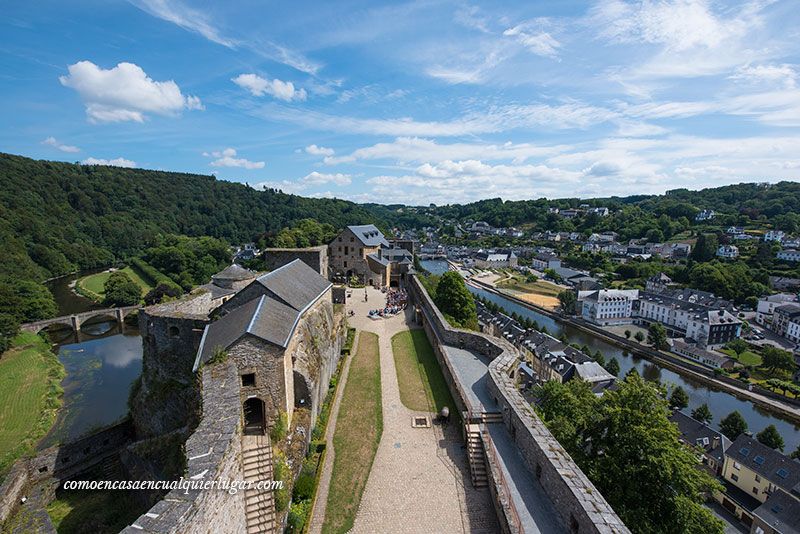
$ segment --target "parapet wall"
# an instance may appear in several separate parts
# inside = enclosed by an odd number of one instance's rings
[[[442,343],[471,350],[493,358],[489,368],[488,390],[503,416],[503,421],[526,463],[529,470],[536,478],[571,532],[578,534],[591,533],[629,533],[627,528],[608,503],[546,427],[517,389],[512,377],[520,358],[515,348],[504,340],[480,333],[455,329],[448,324],[416,276],[410,278],[411,293],[436,332],[427,331],[432,343]],[[501,488],[497,488],[495,493],[502,493]]]
[[[238,374],[234,364],[229,361],[202,369],[202,397],[203,413],[199,424],[186,443],[187,471],[184,478],[188,481],[242,480],[240,420]],[[132,524],[121,532],[128,534],[171,534],[240,533],[247,531],[245,508],[244,491],[239,491],[233,495],[221,489],[194,490],[174,489]]]

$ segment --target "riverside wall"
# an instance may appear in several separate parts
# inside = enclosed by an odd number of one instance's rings
[[[513,376],[520,358],[516,349],[504,340],[476,332],[455,329],[448,324],[416,276],[410,278],[410,290],[426,321],[426,330],[439,358],[444,360],[443,371],[453,394],[461,396],[461,403],[468,407],[470,403],[465,396],[440,345],[444,344],[472,350],[493,358],[488,370],[487,387],[496,405],[484,409],[502,413],[504,424],[523,457],[530,472],[539,482],[566,526],[574,534],[595,533],[629,533],[628,529],[600,493],[549,431],[517,389]],[[492,495],[504,494],[503,488],[495,487]],[[501,524],[513,524],[509,517],[501,518]],[[504,503],[500,503],[497,510],[505,510]]]

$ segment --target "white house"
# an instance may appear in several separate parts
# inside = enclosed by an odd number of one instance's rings
[[[733,245],[723,245],[718,248],[716,255],[721,258],[732,259],[739,257],[739,250],[737,246]]]
[[[584,319],[597,325],[606,326],[631,324],[633,303],[639,299],[639,290],[615,290],[603,289],[594,291],[579,291],[578,298],[580,303],[581,315]]]
[[[784,304],[795,302],[795,303],[799,301],[797,295],[788,293],[777,293],[779,294],[770,295],[759,300],[757,306],[755,319],[758,324],[763,325],[771,325],[775,308]]]
[[[704,221],[712,220],[715,216],[715,212],[712,210],[706,210],[704,209],[698,213],[695,217],[695,221],[699,222]]]
[[[561,267],[561,261],[557,255],[548,253],[538,253],[531,258],[531,266],[535,269],[541,271]]]
[[[787,250],[782,250],[777,253],[776,257],[780,260],[792,262],[796,262],[800,261],[800,250],[790,249],[785,249]]]
[[[767,232],[764,236],[764,242],[779,242],[783,241],[785,236],[785,232],[778,230],[772,230]]]

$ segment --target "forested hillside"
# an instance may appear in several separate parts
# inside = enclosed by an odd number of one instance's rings
[[[40,280],[75,270],[107,265],[116,259],[137,253],[154,244],[158,234],[175,234],[219,237],[233,244],[249,241],[264,233],[274,233],[304,218],[310,218],[339,227],[348,224],[374,222],[374,216],[366,209],[348,201],[305,198],[269,190],[258,191],[246,185],[218,180],[212,176],[101,166],[86,166],[58,162],[38,161],[14,155],[0,154],[0,237],[4,245],[0,261],[0,275]]]

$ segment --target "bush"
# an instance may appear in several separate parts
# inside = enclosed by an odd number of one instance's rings
[[[286,462],[284,454],[279,449],[274,449],[273,454],[273,480],[283,482],[283,488],[275,490],[275,506],[277,511],[281,512],[285,510],[289,503],[290,497],[288,488],[291,476],[291,471]]]
[[[310,499],[313,495],[315,487],[316,477],[316,470],[317,466],[313,456],[304,460],[302,467],[294,486],[292,495],[293,501],[301,501]]]
[[[285,411],[280,411],[278,417],[275,422],[273,426],[270,430],[270,438],[273,443],[279,442],[283,440],[286,436],[288,429],[288,420],[287,415]]]
[[[104,284],[105,304],[115,306],[124,306],[138,304],[141,299],[141,288],[124,272],[118,271],[111,274]]]
[[[311,502],[307,500],[294,503],[291,505],[288,517],[288,523],[289,531],[294,533],[303,531],[311,508]]]

